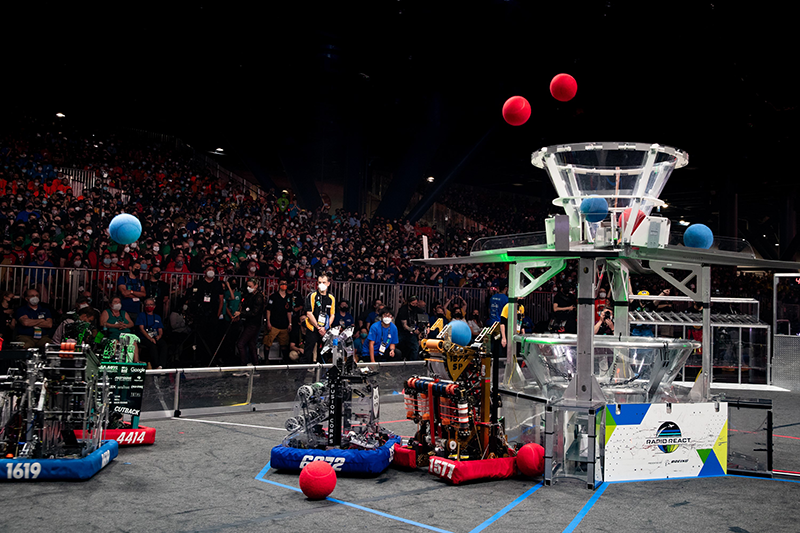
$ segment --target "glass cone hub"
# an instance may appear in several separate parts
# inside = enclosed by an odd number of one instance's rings
[[[666,338],[597,336],[594,340],[594,359],[593,374],[603,392],[608,403],[649,403],[677,401],[672,384],[680,369],[690,354],[702,345],[696,341]],[[537,390],[529,391],[552,400],[560,398],[577,372],[577,334],[558,335],[534,335],[522,337],[523,347],[522,353],[526,364],[525,377]]]
[[[578,222],[580,205],[583,199],[592,196],[606,198],[611,213],[621,212],[630,207],[649,215],[653,207],[665,205],[659,197],[672,171],[688,164],[688,154],[672,148],[656,144],[611,142],[569,144],[544,147],[532,154],[532,165],[546,170],[558,194],[553,203],[564,207],[572,222]]]

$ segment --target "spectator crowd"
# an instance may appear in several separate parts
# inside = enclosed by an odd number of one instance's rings
[[[0,139],[0,229],[3,237],[0,252],[0,287],[5,290],[3,339],[10,338],[14,329],[30,345],[54,330],[59,314],[82,306],[96,308],[97,327],[133,331],[140,334],[150,330],[157,345],[166,331],[180,330],[182,325],[169,323],[172,310],[165,304],[176,289],[187,307],[192,287],[190,279],[177,287],[164,283],[165,274],[210,274],[215,284],[215,316],[231,322],[237,309],[230,310],[247,290],[244,278],[228,279],[233,275],[284,280],[290,296],[288,311],[302,314],[299,288],[328,272],[334,295],[337,282],[347,281],[439,287],[500,288],[507,285],[507,269],[501,264],[430,267],[411,262],[423,255],[421,235],[428,235],[430,257],[466,255],[478,237],[542,230],[547,210],[545,203],[498,205],[450,190],[441,201],[492,229],[475,232],[447,227],[447,233],[399,219],[385,219],[323,206],[312,213],[300,207],[290,192],[270,190],[256,197],[239,186],[211,176],[180,149],[130,134],[89,133],[60,120],[53,122],[30,120],[22,124],[8,124]],[[722,269],[714,269],[714,286],[717,295],[753,295],[762,301],[762,314],[770,301],[769,280]],[[106,230],[111,219],[122,211],[136,215],[144,227],[139,241],[125,246],[111,241]],[[69,267],[72,276],[86,280],[78,293],[65,300],[54,298],[55,272],[52,267]],[[576,283],[576,265],[572,265],[541,289],[553,292]],[[158,314],[163,333],[149,323],[139,331],[138,317]],[[81,169],[91,177],[88,182],[77,182],[61,169]],[[433,316],[446,302],[430,302],[424,310]],[[154,360],[173,359],[160,344]],[[459,309],[462,316],[486,310],[488,302],[476,309]],[[647,278],[651,294],[658,293],[661,282]],[[371,327],[365,315],[358,329]]]

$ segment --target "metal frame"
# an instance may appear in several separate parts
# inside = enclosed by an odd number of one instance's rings
[[[797,344],[797,336],[791,334],[791,324],[789,328],[789,334],[778,334],[778,305],[778,285],[781,278],[800,278],[800,274],[794,272],[792,273],[776,273],[773,277],[773,309],[772,334],[769,340],[771,344],[770,350],[775,349],[776,352],[781,353],[780,347],[785,344]],[[800,389],[800,383],[791,379],[793,372],[788,372],[789,378],[781,380],[780,386],[789,386],[794,390]],[[791,369],[791,361],[789,365],[777,370],[782,370]],[[770,375],[771,383],[774,382],[774,376]],[[780,364],[781,360],[779,357],[777,363]]]

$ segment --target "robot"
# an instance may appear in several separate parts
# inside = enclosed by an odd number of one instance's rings
[[[456,483],[485,476],[462,466],[462,462],[484,462],[493,477],[507,477],[514,474],[513,459],[517,453],[509,446],[504,431],[503,420],[497,416],[500,403],[498,388],[498,362],[491,352],[491,339],[498,327],[498,323],[485,327],[469,346],[461,346],[451,341],[450,325],[443,327],[441,319],[431,328],[440,330],[437,338],[421,341],[422,353],[429,366],[429,377],[414,376],[407,380],[404,393],[407,418],[414,421],[419,429],[402,450],[403,458],[398,457],[399,466],[427,467],[429,471]]]
[[[299,469],[310,461],[327,460],[338,472],[379,473],[387,467],[392,457],[394,445],[402,442],[400,438],[379,425],[380,403],[377,379],[378,371],[358,367],[353,357],[352,327],[345,328],[333,327],[323,338],[323,347],[320,352],[322,358],[330,357],[333,366],[329,370],[325,381],[302,385],[297,392],[293,415],[286,422],[285,426],[289,433],[281,445],[272,449],[271,463],[274,468]]]
[[[101,442],[108,421],[110,400],[109,384],[105,374],[98,373],[98,362],[89,345],[64,344],[47,344],[43,350],[18,351],[17,362],[11,364],[4,375],[0,375],[0,458],[0,478],[13,481],[32,479],[86,479],[104,467],[117,453],[117,442]]]

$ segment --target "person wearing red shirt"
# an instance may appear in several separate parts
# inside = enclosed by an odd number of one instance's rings
[[[602,312],[605,307],[609,304],[606,293],[606,289],[600,289],[597,300],[595,298],[595,320],[600,320],[602,317]]]
[[[167,266],[166,272],[189,273],[191,272],[186,264],[184,254],[180,254],[176,256],[175,261],[170,261]]]
[[[17,264],[26,264],[30,261],[30,256],[28,252],[23,247],[24,241],[24,237],[20,235],[14,238],[14,245],[12,251],[17,257]]]

